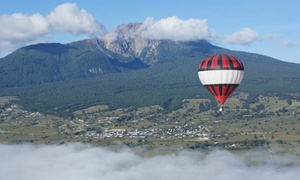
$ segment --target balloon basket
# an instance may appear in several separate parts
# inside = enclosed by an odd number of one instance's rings
[[[220,112],[223,112],[224,111],[224,107],[222,105],[219,109]]]

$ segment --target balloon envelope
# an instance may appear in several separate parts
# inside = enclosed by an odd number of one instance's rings
[[[198,75],[201,82],[206,88],[215,98],[219,103],[223,105],[230,94],[238,87],[242,80],[244,76],[244,67],[242,62],[238,59],[232,56],[223,54],[216,55],[210,56],[206,58],[199,64],[198,69]]]

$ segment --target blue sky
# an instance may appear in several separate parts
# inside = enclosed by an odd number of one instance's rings
[[[147,31],[143,33],[149,38],[161,38],[179,40],[188,40],[205,38],[215,45],[234,50],[238,50],[266,55],[278,59],[290,62],[300,63],[300,30],[299,13],[300,1],[294,0],[289,0],[285,1],[279,0],[268,1],[254,0],[209,0],[116,0],[75,0],[71,1],[55,0],[44,1],[36,0],[1,0],[0,11],[0,55],[4,56],[20,47],[41,42],[55,42],[66,43],[91,37],[101,37],[108,33],[113,31],[118,25],[134,22],[144,23]]]

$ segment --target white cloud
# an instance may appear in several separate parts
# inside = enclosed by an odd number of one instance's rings
[[[19,39],[23,40],[28,39],[33,36],[39,36],[43,35],[48,32],[48,24],[45,18],[39,14],[35,14],[28,16],[18,13],[19,14],[5,15],[0,15],[0,23],[2,28],[0,28],[0,34],[1,40],[19,40]]]
[[[290,47],[300,47],[300,42],[292,41],[284,40],[282,43],[283,46]]]
[[[101,38],[105,40],[105,41],[109,43],[118,39],[119,38],[117,33],[113,31],[107,33],[103,36],[99,38]]]
[[[0,54],[5,54],[13,50],[18,47],[39,41],[45,41],[44,36],[48,31],[48,25],[47,21],[44,17],[39,14],[27,15],[16,13],[18,14],[6,15],[0,15],[0,26],[3,28],[0,28]]]
[[[103,34],[106,29],[96,21],[93,16],[88,13],[83,9],[79,9],[75,4],[65,3],[61,5],[56,7],[48,16],[44,16],[40,14],[27,15],[21,13],[17,13],[10,15],[0,15],[0,54],[6,54],[22,46],[28,45],[33,43],[42,42],[46,42],[48,41],[46,37],[51,33],[56,32],[71,33],[77,35],[84,34],[96,36],[96,35]]]
[[[175,16],[167,18],[163,19],[162,19],[156,22],[154,22],[153,18],[148,18],[144,23],[140,30],[143,37],[151,39],[168,39],[176,41],[188,41],[193,40],[208,39],[212,38],[213,34],[213,31],[209,30],[207,26],[207,20],[195,19],[182,20]]]
[[[241,31],[233,33],[233,34],[225,38],[224,41],[230,44],[245,45],[247,45],[251,43],[259,38],[259,34],[253,30],[249,28],[245,28],[241,30]]]
[[[94,19],[92,15],[88,13],[83,9],[79,9],[75,4],[66,3],[56,7],[48,16],[47,18],[50,25],[51,29],[62,32],[70,32],[77,35],[78,34],[82,34],[87,33],[95,35],[103,34],[104,33],[104,29],[102,29],[100,24]]]
[[[36,180],[50,180],[54,179],[59,180],[66,179],[79,180],[83,179],[88,180],[102,179],[109,180],[128,179],[133,180],[137,180],[141,179],[146,180],[160,179],[169,180],[202,179],[213,180],[211,179],[234,180],[251,180],[255,179],[259,180],[268,179],[276,180],[283,179],[298,179],[300,175],[300,166],[287,158],[274,157],[273,162],[267,154],[269,152],[261,153],[247,153],[243,155],[235,155],[227,151],[214,151],[210,153],[202,153],[199,151],[183,151],[175,154],[163,155],[159,155],[152,157],[139,157],[134,151],[124,148],[122,150],[112,151],[98,147],[93,147],[85,144],[70,144],[59,146],[40,146],[26,144],[28,145],[0,145],[0,179],[21,180],[25,179]]]

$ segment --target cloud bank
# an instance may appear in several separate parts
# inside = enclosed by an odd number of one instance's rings
[[[76,35],[85,34],[93,36],[100,35],[105,32],[105,28],[94,19],[92,15],[88,13],[83,9],[79,9],[75,4],[69,3],[65,3],[58,6],[46,16],[39,14],[27,15],[20,13],[9,15],[0,15],[0,26],[3,28],[0,28],[0,54],[5,54],[22,46],[28,45],[33,43],[42,42],[46,42],[47,40],[46,36],[56,32],[69,33]]]
[[[167,18],[163,19],[162,19],[156,22],[152,18],[148,18],[143,24],[141,33],[143,37],[151,39],[168,39],[176,41],[187,41],[205,39],[209,39],[213,38],[214,34],[213,30],[209,30],[208,26],[207,25],[207,20],[195,19],[182,20],[175,16]]]
[[[80,144],[71,144],[60,146],[41,146],[26,144],[28,145],[0,145],[0,179],[21,180],[42,180],[61,180],[65,179],[80,180],[84,179],[89,180],[103,179],[108,180],[117,180],[121,179],[128,180],[154,180],[183,180],[187,179],[226,180],[261,180],[270,179],[274,180],[291,179],[297,179],[300,175],[300,166],[291,166],[285,167],[269,161],[267,156],[260,154],[250,154],[243,156],[238,156],[226,151],[214,151],[208,154],[204,154],[196,151],[191,152],[187,151],[183,151],[177,155],[173,154],[150,157],[142,157],[137,155],[132,151],[128,149],[124,149],[117,151],[111,151],[103,148]],[[266,159],[265,163],[260,163],[256,165],[249,165],[246,159],[251,158]],[[285,162],[281,160],[277,162]],[[286,160],[285,163],[290,163]]]

